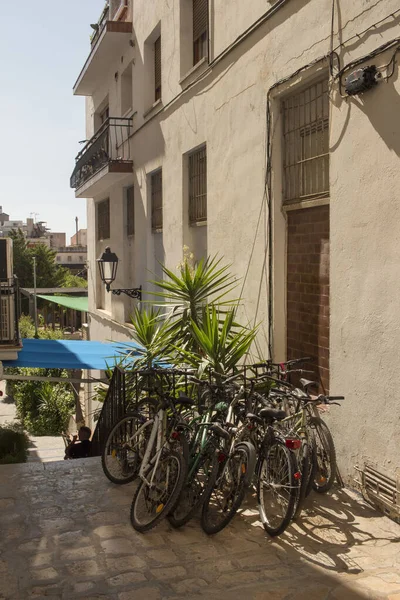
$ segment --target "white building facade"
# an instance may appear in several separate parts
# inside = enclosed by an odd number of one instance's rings
[[[330,0],[174,0],[134,1],[114,0],[101,16],[89,56],[74,86],[74,94],[86,96],[87,143],[78,157],[71,181],[78,198],[87,198],[90,329],[91,340],[129,339],[129,317],[134,301],[106,293],[97,273],[96,260],[108,245],[121,259],[115,287],[139,287],[152,291],[148,280],[160,275],[160,262],[173,269],[182,259],[182,246],[188,246],[196,257],[220,255],[243,284],[243,319],[261,323],[259,340],[264,356],[278,360],[303,355],[316,355],[322,381],[332,394],[345,394],[345,403],[327,417],[334,434],[343,478],[354,485],[366,465],[374,464],[396,484],[400,478],[398,406],[399,311],[400,211],[398,200],[400,139],[398,57],[400,30],[400,12],[397,0],[339,2],[340,8]]]

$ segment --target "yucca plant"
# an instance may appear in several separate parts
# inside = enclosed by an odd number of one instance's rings
[[[133,339],[139,346],[133,350],[130,348],[123,352],[122,364],[126,364],[131,357],[135,356],[135,369],[144,368],[151,368],[156,363],[161,365],[173,361],[173,350],[169,324],[167,320],[161,318],[160,311],[151,306],[142,310],[135,308],[134,314],[130,317],[134,330],[132,334]],[[121,344],[122,348],[125,345]]]
[[[228,374],[248,352],[257,332],[257,327],[249,329],[237,325],[235,318],[235,310],[231,309],[225,314],[221,315],[215,306],[207,306],[203,311],[201,324],[197,325],[192,319],[191,324],[191,332],[194,342],[194,346],[198,351],[190,351],[180,348],[176,348],[177,353],[181,355],[186,362],[199,369],[200,373],[209,368],[217,374]]]
[[[236,303],[234,299],[227,299],[227,294],[233,290],[237,283],[236,279],[228,272],[229,266],[221,266],[221,259],[214,258],[201,259],[197,265],[192,267],[186,259],[179,267],[180,271],[179,276],[163,265],[162,270],[166,276],[166,280],[157,280],[152,282],[161,290],[153,294],[161,300],[157,304],[166,311],[166,320],[168,333],[175,344],[179,343],[183,348],[190,348],[193,341],[191,333],[192,323],[201,327],[205,307],[209,305],[216,306],[222,311]]]

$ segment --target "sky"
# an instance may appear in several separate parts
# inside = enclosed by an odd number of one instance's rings
[[[85,139],[85,124],[84,97],[73,97],[72,88],[89,53],[90,23],[97,22],[105,2],[101,0],[67,0],[54,2],[54,0],[0,0],[0,21],[1,25],[0,48],[0,108],[2,116],[0,130],[0,205],[12,220],[23,220],[37,212],[36,221],[46,221],[51,231],[67,232],[67,243],[75,231],[75,217],[79,217],[79,228],[86,228],[86,200],[75,199],[74,192],[69,186],[69,179],[74,167],[74,159],[81,147],[78,142]]]

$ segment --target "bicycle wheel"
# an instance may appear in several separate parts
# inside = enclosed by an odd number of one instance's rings
[[[131,414],[125,416],[116,423],[110,432],[104,446],[101,459],[103,471],[107,478],[112,482],[119,485],[127,484],[132,481],[137,477],[144,452],[152,428],[145,427],[140,433],[138,438],[137,433],[139,428],[154,415],[157,406],[156,402],[150,399],[146,399],[139,403],[136,411]]]
[[[232,452],[225,461],[220,463],[215,483],[205,496],[201,519],[201,525],[204,531],[208,534],[213,534],[217,533],[227,526],[234,516],[242,503],[247,487],[250,483],[254,472],[255,456],[255,450],[253,445],[247,442],[236,444]]]
[[[168,516],[168,520],[173,527],[178,528],[184,525],[191,520],[202,504],[207,494],[214,485],[217,474],[218,466],[218,460],[213,446],[207,450],[194,458],[194,464],[185,482],[177,504]]]
[[[313,482],[312,486],[314,490],[319,493],[325,493],[330,490],[334,482],[337,468],[335,447],[332,436],[328,427],[324,421],[318,417],[311,417],[309,423],[313,441],[315,457],[314,472]]]
[[[297,471],[297,464],[295,456],[282,442],[275,440],[266,447],[259,465],[257,485],[257,495],[261,520],[266,531],[272,536],[278,535],[286,529],[293,515],[298,487],[294,476]]]
[[[146,482],[142,480],[136,491],[132,501],[130,517],[133,528],[137,531],[142,532],[148,531],[154,527],[163,519],[167,516],[169,512],[176,502],[185,481],[187,466],[182,454],[171,450],[165,450],[157,466],[152,468],[146,475],[146,479],[153,482],[151,486]]]

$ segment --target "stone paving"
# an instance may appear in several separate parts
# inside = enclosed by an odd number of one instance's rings
[[[229,599],[278,600],[342,600],[375,599],[400,600],[400,526],[375,512],[354,493],[340,490],[329,496],[312,495],[305,515],[279,538],[270,539],[261,528],[251,495],[240,513],[224,531],[213,537],[205,536],[196,520],[181,530],[174,530],[165,521],[152,532],[141,535],[132,530],[129,520],[129,508],[135,483],[122,487],[114,486],[103,476],[99,459],[83,460],[0,467],[0,600],[48,599],[56,600],[73,598],[127,600]]]

